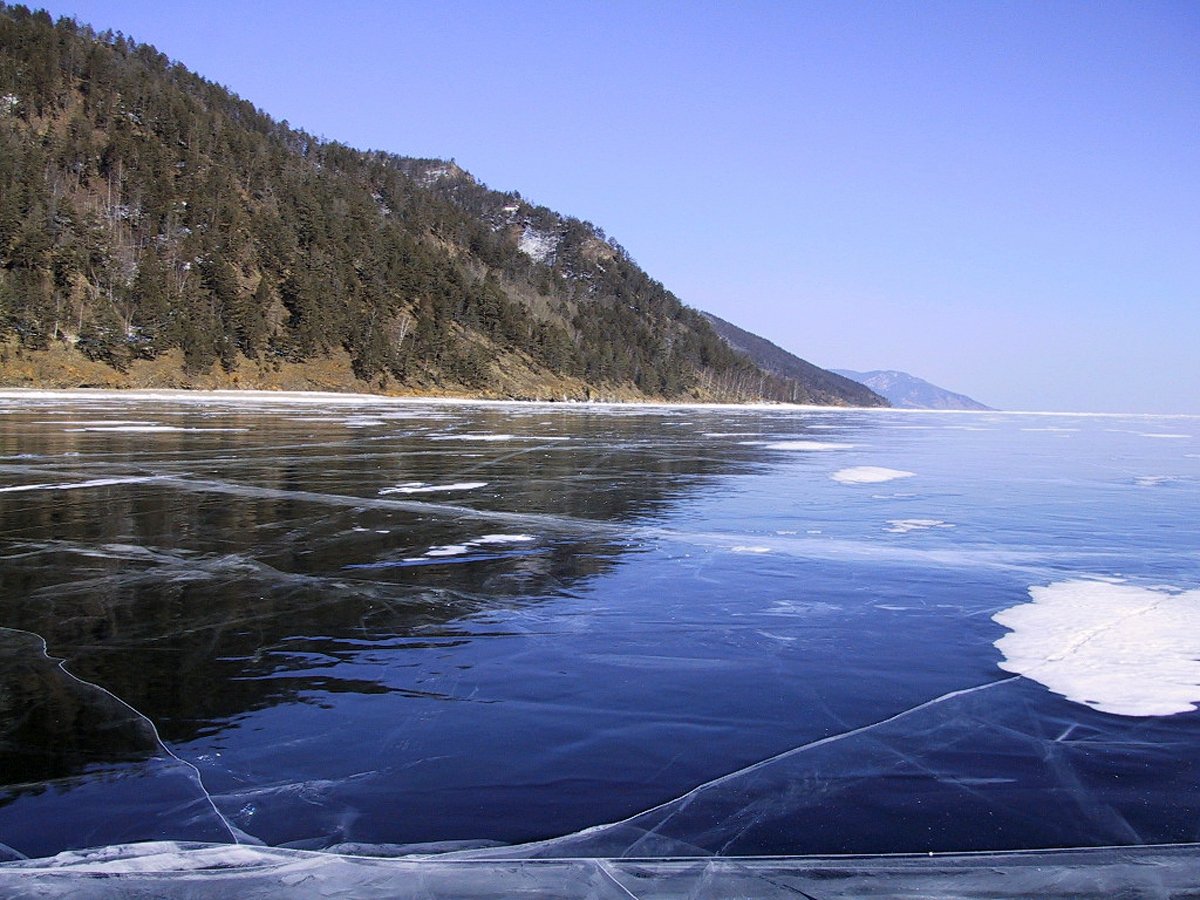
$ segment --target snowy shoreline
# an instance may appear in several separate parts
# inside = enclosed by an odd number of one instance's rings
[[[350,406],[373,405],[442,405],[510,407],[547,407],[561,409],[691,409],[714,410],[789,410],[826,413],[833,412],[950,416],[1026,416],[1092,418],[1200,419],[1200,415],[1180,413],[1140,413],[1025,410],[952,410],[881,407],[827,406],[809,404],[640,401],[575,401],[492,399],[461,397],[404,396],[314,391],[143,389],[85,389],[1,388],[0,402],[28,400],[106,400],[156,402],[221,403],[255,405],[333,405]]]

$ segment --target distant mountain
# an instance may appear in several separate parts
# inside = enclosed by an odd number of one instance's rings
[[[557,399],[802,400],[842,405],[857,402],[857,387],[826,388],[761,370],[718,338],[708,321],[638,266],[625,250],[595,225],[486,187],[451,160],[419,159],[355,149],[296,130],[155,50],[123,35],[0,1],[0,384],[42,386],[305,388]]]
[[[791,380],[805,388],[804,392],[789,398],[794,402],[822,404],[850,404],[856,406],[888,406],[887,400],[877,392],[864,388],[861,383],[837,373],[822,369],[762,338],[708,312],[702,312],[715,331],[731,348],[747,357],[760,369]]]
[[[858,372],[850,370],[836,369],[837,373],[862,384],[888,399],[892,406],[899,408],[919,409],[968,410],[989,410],[990,408],[967,396],[949,391],[908,373],[888,370],[878,370],[867,372]]]

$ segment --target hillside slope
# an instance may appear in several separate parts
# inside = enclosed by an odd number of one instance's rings
[[[717,333],[731,348],[747,357],[762,370],[807,386],[808,396],[796,402],[812,402],[820,404],[836,404],[840,401],[857,406],[888,406],[887,400],[863,385],[834,372],[822,369],[802,359],[759,336],[738,327],[710,313],[703,314]]]
[[[598,227],[529,203],[518,194],[491,191],[453,163],[356,150],[294,130],[144,44],[18,6],[0,5],[0,384],[289,387],[534,397],[596,397],[743,400],[816,398],[810,384],[764,373],[723,344],[705,320],[647,274]],[[822,403],[853,403],[853,399],[821,390]]]
[[[877,370],[866,372],[838,369],[837,373],[862,384],[886,398],[894,407],[916,409],[974,410],[987,410],[992,409],[965,395],[952,392],[905,372],[886,370]]]

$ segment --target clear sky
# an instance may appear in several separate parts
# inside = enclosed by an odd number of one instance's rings
[[[548,2],[396,2],[51,0],[48,10],[143,40],[292,125],[356,147],[454,159],[484,183],[600,225],[684,302],[719,315],[825,367],[902,369],[1000,408],[1200,413],[1200,2],[1177,2],[689,2],[552,0]]]

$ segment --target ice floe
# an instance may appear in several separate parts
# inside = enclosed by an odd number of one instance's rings
[[[874,466],[859,466],[839,470],[829,476],[834,480],[843,484],[869,484],[880,483],[902,478],[912,477],[916,473],[891,468]]]
[[[1036,681],[1068,699],[1102,711],[1125,716],[1166,716],[1193,710],[1200,701],[1200,588],[1184,591],[1092,580],[1071,580],[1028,589],[1032,600],[993,615],[994,620],[1012,631],[994,644],[1006,657],[998,666]]]

